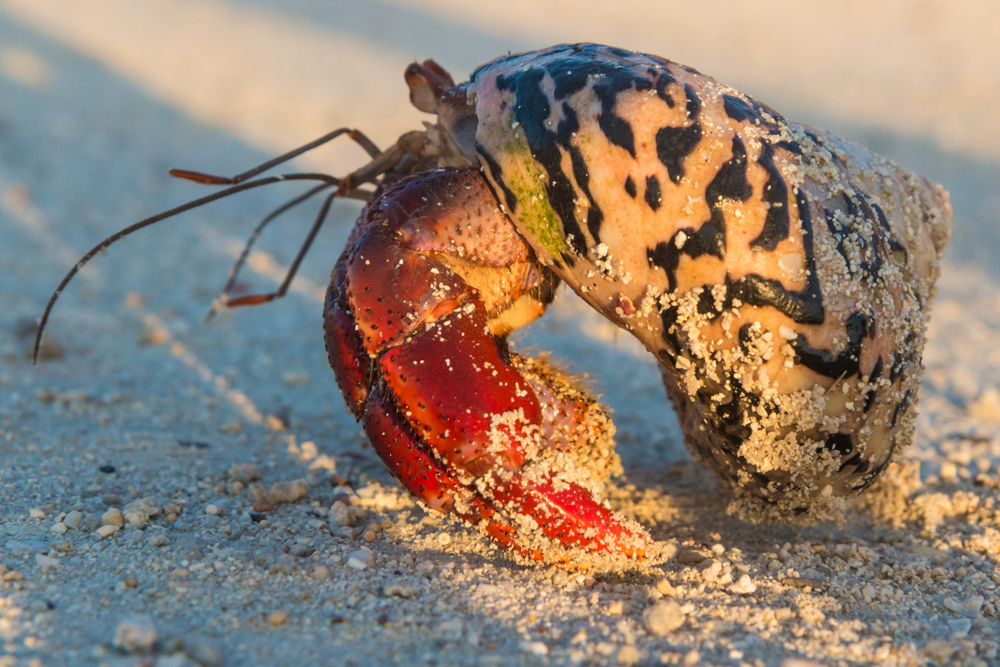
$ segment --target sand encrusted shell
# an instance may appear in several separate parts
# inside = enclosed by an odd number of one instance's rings
[[[844,498],[867,487],[912,438],[926,320],[943,250],[949,236],[951,211],[947,193],[940,187],[836,135],[788,122],[772,109],[692,69],[654,56],[584,43],[502,58],[479,68],[466,88],[478,118],[476,151],[502,205],[545,265],[610,320],[633,333],[663,364],[665,382],[693,456],[713,469],[735,491],[734,509],[749,519],[812,520],[833,514]]]

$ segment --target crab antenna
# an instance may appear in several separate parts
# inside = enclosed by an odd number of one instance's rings
[[[205,323],[209,322],[228,300],[229,295],[236,284],[239,272],[246,261],[256,241],[260,236],[267,225],[276,218],[292,208],[305,201],[321,191],[332,185],[324,183],[314,187],[276,209],[261,220],[248,239],[240,255],[231,270],[226,284],[219,296],[215,299],[205,318]]]
[[[32,361],[36,363],[43,333],[50,313],[61,293],[77,273],[96,255],[106,250],[109,246],[134,232],[158,222],[239,192],[282,181],[312,180],[320,181],[329,186],[339,186],[342,180],[325,174],[313,173],[298,173],[268,177],[240,184],[190,202],[157,215],[145,219],[123,229],[104,240],[85,254],[69,271],[62,280],[50,298],[40,319],[34,342]],[[344,196],[352,196],[353,191],[344,192]]]
[[[169,171],[170,175],[176,177],[207,185],[236,185],[263,172],[333,140],[338,137],[345,134],[359,145],[373,158],[379,157],[381,151],[371,140],[360,131],[350,128],[340,128],[300,147],[272,159],[252,169],[232,177],[217,176],[194,171],[179,169],[173,169]]]

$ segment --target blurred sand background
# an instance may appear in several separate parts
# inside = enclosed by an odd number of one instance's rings
[[[525,664],[777,664],[797,658],[827,664],[997,664],[1000,516],[995,505],[1000,454],[1000,5],[988,1],[680,2],[377,0],[363,2],[303,0],[0,0],[0,666],[119,664]],[[254,224],[295,192],[274,187],[227,200],[135,235],[86,268],[67,291],[49,323],[54,358],[32,367],[26,357],[34,322],[61,276],[88,248],[125,225],[208,192],[166,176],[171,166],[234,174],[343,125],[361,128],[383,147],[427,118],[409,106],[401,72],[410,61],[433,57],[461,81],[477,65],[498,55],[574,41],[595,41],[658,54],[692,66],[767,103],[791,119],[834,130],[941,182],[951,191],[955,225],[930,328],[918,439],[889,480],[853,510],[847,527],[748,527],[725,515],[726,500],[687,456],[652,362],[636,345],[564,294],[547,318],[520,337],[520,346],[552,352],[585,373],[615,413],[628,483],[616,500],[675,548],[720,544],[723,551],[696,565],[677,562],[621,579],[568,578],[510,565],[466,533],[407,504],[346,411],[325,360],[320,329],[321,297],[358,205],[339,203],[284,302],[223,314],[209,327],[200,322]],[[233,493],[229,468],[253,464],[268,484],[335,472],[363,491],[368,521],[394,521],[370,546],[375,558],[364,571],[343,565],[362,543],[324,527],[333,492],[328,482],[314,484],[307,500],[274,511],[267,526],[245,523],[246,492]],[[50,532],[59,515],[77,508],[87,518],[147,496],[183,508],[179,525],[161,520],[102,539],[91,531]],[[294,256],[313,213],[302,208],[263,237],[244,279],[255,292],[272,289]],[[365,155],[346,140],[302,157],[293,167],[341,175],[360,164]],[[127,656],[111,646],[119,621],[150,615],[160,634],[153,650]],[[687,622],[666,638],[651,631],[642,613],[663,596],[677,599]],[[747,565],[756,594],[732,594],[720,578]],[[821,573],[826,585],[808,593],[780,581]],[[307,558],[281,559],[290,543],[316,550]],[[409,597],[387,593],[394,585],[410,587]],[[269,414],[289,426],[268,431]]]

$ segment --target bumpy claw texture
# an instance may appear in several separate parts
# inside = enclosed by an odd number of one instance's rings
[[[651,541],[640,527],[614,514],[600,500],[600,483],[616,467],[610,422],[600,407],[546,363],[510,355],[503,336],[492,333],[497,325],[504,331],[540,314],[551,293],[531,257],[531,251],[504,216],[477,170],[466,168],[426,172],[398,181],[368,208],[351,245],[337,263],[327,301],[325,319],[328,355],[348,404],[363,423],[376,452],[407,489],[428,506],[464,519],[523,560],[605,566],[651,555]]]
[[[941,187],[830,133],[788,122],[774,110],[687,67],[653,56],[589,43],[503,57],[482,66],[458,86],[434,61],[410,65],[405,75],[415,107],[438,116],[422,136],[410,132],[397,167],[383,177],[335,269],[325,313],[328,353],[349,406],[363,421],[374,446],[401,483],[428,505],[462,518],[523,559],[596,564],[601,553],[621,562],[650,555],[652,542],[641,529],[611,512],[599,499],[601,481],[619,468],[605,411],[549,365],[509,353],[504,336],[542,314],[560,280],[617,325],[633,333],[662,365],[664,381],[694,457],[709,466],[736,496],[732,507],[746,518],[809,521],[836,515],[843,498],[867,488],[912,437],[926,321],[950,227],[949,197]]]

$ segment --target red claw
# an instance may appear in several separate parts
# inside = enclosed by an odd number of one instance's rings
[[[600,482],[616,460],[610,448],[612,427],[598,406],[546,364],[510,355],[504,338],[490,333],[494,320],[503,320],[501,332],[524,323],[542,311],[551,289],[541,289],[544,271],[497,205],[483,178],[474,168],[426,172],[397,183],[370,205],[356,229],[355,240],[338,262],[324,311],[328,356],[349,406],[360,419],[376,452],[408,491],[432,509],[450,513],[477,528],[520,559],[580,566],[617,566],[652,555],[652,541],[640,527],[612,512],[598,497]],[[523,308],[524,299],[535,300],[532,308]]]
[[[512,539],[515,529],[501,520],[498,514],[488,502],[472,493],[444,470],[441,465],[422,448],[394,410],[387,410],[382,400],[373,396],[364,414],[363,424],[374,449],[392,473],[410,493],[432,509],[453,514],[481,530],[501,546],[531,560],[540,560],[537,555],[521,547]]]

